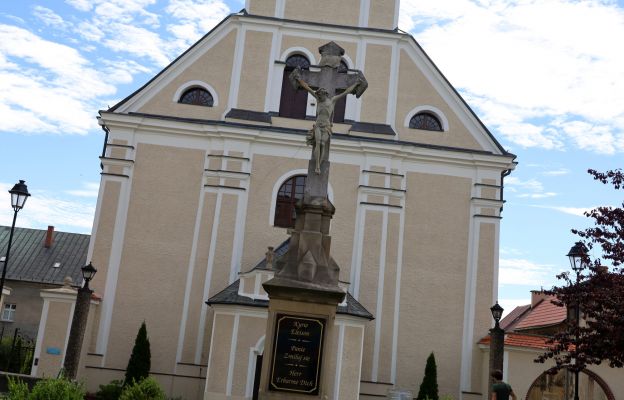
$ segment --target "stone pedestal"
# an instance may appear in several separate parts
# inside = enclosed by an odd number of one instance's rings
[[[327,198],[326,189],[329,170],[329,161],[323,160],[320,174],[313,174],[314,161],[311,159],[303,202],[298,205],[296,223],[291,235],[289,251],[283,259],[277,261],[275,277],[262,285],[270,298],[265,349],[259,395],[261,400],[300,399],[333,399],[328,383],[334,384],[335,368],[326,350],[336,348],[335,320],[337,307],[347,294],[338,286],[339,267],[330,255],[331,239],[329,234],[330,222],[335,210]]]

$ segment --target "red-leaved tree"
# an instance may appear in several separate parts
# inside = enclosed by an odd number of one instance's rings
[[[624,201],[620,207],[601,206],[584,214],[593,220],[595,226],[582,230],[572,230],[588,248],[600,248],[601,257],[594,260],[587,258],[578,274],[566,272],[556,277],[563,281],[563,285],[554,287],[548,292],[556,297],[555,304],[572,310],[580,303],[581,324],[577,324],[574,318],[568,318],[565,327],[549,340],[549,349],[537,358],[537,363],[552,359],[556,362],[553,372],[562,368],[581,370],[587,365],[608,362],[611,367],[624,367]],[[624,172],[620,169],[601,172],[591,169],[587,171],[597,180],[605,184],[610,184],[617,190],[624,188]],[[574,311],[567,314],[574,317]]]

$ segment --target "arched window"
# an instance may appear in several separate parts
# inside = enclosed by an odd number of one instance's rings
[[[309,69],[310,63],[308,59],[302,55],[296,54],[289,57],[286,61],[286,65],[284,69],[280,103],[279,116],[290,118],[305,119],[306,115],[307,102],[308,94],[304,89],[296,90],[293,88],[289,80],[289,76],[292,71],[298,67],[305,70]]]
[[[180,96],[179,103],[212,107],[214,103],[213,96],[206,89],[199,87],[193,87],[188,89]]]
[[[443,131],[441,122],[434,114],[427,112],[420,112],[413,116],[410,120],[409,124],[409,128],[416,129],[428,130],[433,131]]]
[[[290,178],[283,183],[277,194],[275,211],[274,226],[281,227],[290,228],[294,227],[296,217],[295,206],[297,201],[303,198],[306,179],[306,175],[298,175]]]
[[[553,375],[545,372],[534,381],[526,395],[526,400],[541,400],[547,398],[553,400],[564,400],[573,398],[574,388],[574,382],[575,374],[567,370],[563,369]],[[579,393],[584,393],[589,395],[588,399],[601,400],[614,400],[614,395],[604,380],[592,371],[587,370],[583,370],[579,377]]]
[[[347,97],[344,97],[338,101],[335,105],[333,122],[340,123],[344,122],[344,118],[345,114]],[[338,73],[347,73],[348,69],[348,66],[343,59],[338,68]]]

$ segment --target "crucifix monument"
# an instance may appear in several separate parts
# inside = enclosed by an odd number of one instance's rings
[[[259,396],[261,400],[291,399],[333,399],[328,387],[330,380],[334,386],[341,383],[332,381],[336,372],[331,370],[330,354],[324,354],[326,349],[333,349],[334,323],[337,306],[344,300],[346,293],[339,285],[339,267],[330,254],[331,238],[329,234],[331,219],[335,211],[327,196],[330,164],[329,159],[334,107],[337,100],[352,93],[360,97],[369,85],[360,71],[337,72],[344,50],[333,41],[320,47],[321,59],[319,72],[296,70],[289,77],[291,84],[308,92],[317,99],[317,113],[315,122],[307,137],[307,143],[313,146],[303,198],[296,208],[297,218],[291,234],[289,249],[285,256],[275,262],[276,271],[273,279],[262,284],[270,300]]]

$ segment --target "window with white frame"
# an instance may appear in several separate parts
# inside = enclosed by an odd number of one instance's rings
[[[4,306],[2,314],[2,321],[14,321],[15,314],[16,310],[16,304],[12,304],[6,303],[8,304],[4,304]]]

